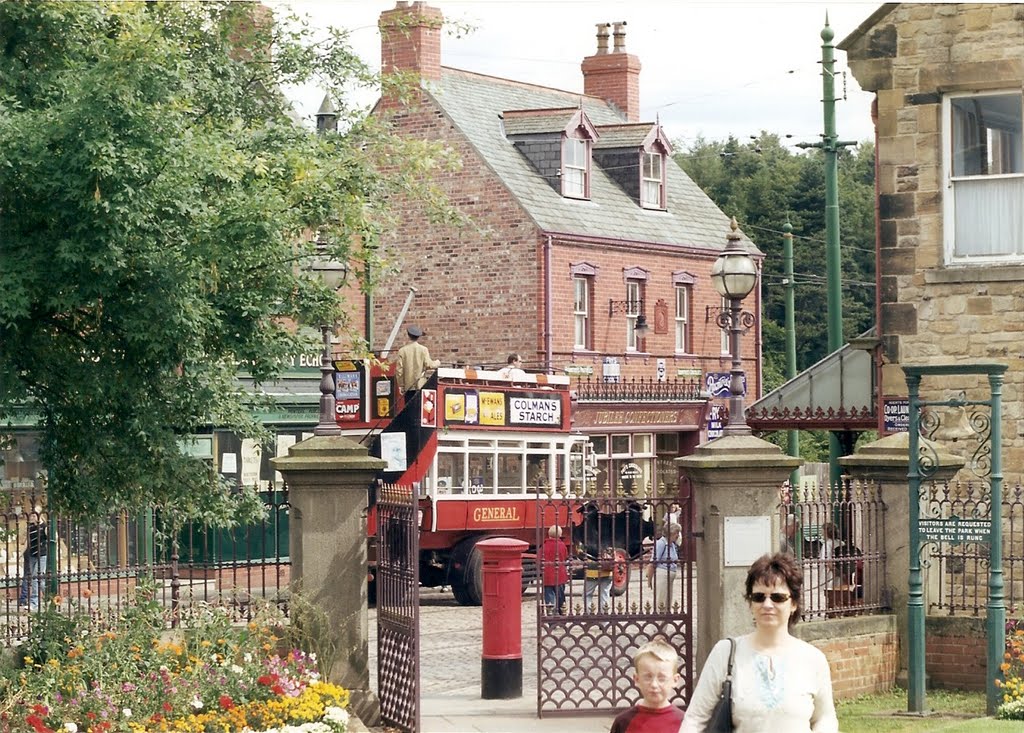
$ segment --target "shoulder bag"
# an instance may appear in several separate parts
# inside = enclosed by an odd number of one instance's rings
[[[733,731],[731,695],[733,666],[736,644],[735,639],[730,637],[730,651],[726,675],[723,681],[719,698],[712,712],[705,729],[706,733],[724,733]]]

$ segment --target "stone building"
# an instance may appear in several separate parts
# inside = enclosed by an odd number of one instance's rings
[[[1003,467],[1009,486],[1021,480],[1024,469],[1024,135],[1022,131],[1022,84],[1024,80],[1024,4],[940,4],[890,3],[882,6],[840,45],[861,88],[876,93],[878,261],[878,331],[881,342],[880,394],[884,400],[904,398],[908,392],[901,365],[1000,361],[1009,365],[1003,390]],[[949,399],[964,389],[968,398],[988,399],[987,384],[960,378],[926,380],[922,385],[923,399]]]
[[[446,67],[441,64],[442,12],[423,3],[400,2],[380,17],[383,73],[403,72],[419,80],[414,100],[383,97],[374,109],[404,135],[444,143],[461,157],[461,167],[435,181],[473,224],[460,229],[432,224],[413,202],[398,202],[402,224],[386,243],[386,256],[399,272],[383,282],[373,295],[373,349],[380,352],[412,285],[417,291],[404,322],[422,327],[429,350],[443,365],[498,369],[511,352],[521,353],[527,371],[568,374],[579,382],[575,427],[591,437],[599,459],[599,476],[613,486],[625,475],[647,486],[676,483],[673,460],[708,438],[709,405],[725,405],[731,357],[726,337],[715,321],[723,305],[708,276],[730,233],[730,221],[671,158],[672,145],[659,123],[639,120],[639,58],[626,51],[624,24],[598,24],[596,53],[582,60],[583,91],[565,91]],[[750,395],[761,393],[760,321],[743,336],[741,350]],[[760,287],[746,299],[746,310],[760,313]],[[351,308],[354,319],[365,319],[364,298],[354,298]],[[739,236],[759,262],[761,254],[743,235]]]

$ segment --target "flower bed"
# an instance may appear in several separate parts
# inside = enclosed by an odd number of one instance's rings
[[[146,596],[144,590],[126,610],[110,621],[59,610],[59,597],[36,616],[30,637],[14,654],[0,674],[0,730],[4,733],[147,733],[151,732],[222,733],[265,731],[276,733],[344,733],[348,728],[347,691],[322,679],[315,653],[287,647],[285,620],[268,608],[258,620],[243,624],[234,623],[227,609],[200,605],[183,614],[179,630],[167,631],[166,611]]]
[[[1003,701],[997,710],[997,717],[1001,719],[1024,720],[1024,619],[1009,619],[1006,625],[1006,648],[1001,669],[1003,679],[995,679],[995,684],[1003,690]]]

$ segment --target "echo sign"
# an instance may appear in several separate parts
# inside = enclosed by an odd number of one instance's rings
[[[561,422],[561,403],[559,399],[554,399],[527,397],[511,397],[510,402],[510,423],[549,426],[559,426]]]

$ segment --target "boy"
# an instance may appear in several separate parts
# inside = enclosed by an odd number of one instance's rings
[[[680,679],[678,672],[678,656],[674,648],[660,635],[639,648],[634,657],[634,672],[633,679],[643,697],[640,703],[621,713],[614,720],[609,733],[677,733],[683,719],[683,712],[670,703],[671,696]]]

